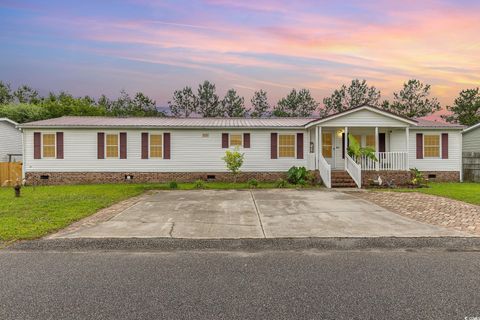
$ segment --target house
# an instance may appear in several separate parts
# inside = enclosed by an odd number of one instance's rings
[[[480,123],[477,124],[465,129],[463,132],[463,174],[465,178],[465,181],[480,182]]]
[[[270,118],[266,119],[228,118],[118,118],[96,117],[64,117],[27,123],[20,126],[23,130],[25,145],[24,173],[28,184],[90,183],[121,182],[127,180],[139,182],[170,181],[190,181],[198,179],[207,179],[223,181],[231,179],[222,160],[226,149],[237,147],[246,155],[240,179],[277,180],[292,166],[304,166],[317,172],[327,187],[342,185],[339,180],[350,179],[350,183],[359,187],[380,176],[384,179],[394,179],[397,184],[407,183],[410,179],[410,168],[416,167],[431,179],[442,181],[461,181],[462,126],[429,121],[408,119],[370,106],[362,106],[323,118]],[[378,162],[363,158],[354,160],[346,152],[349,133],[365,146],[375,147]]]
[[[22,161],[22,134],[20,130],[16,128],[18,124],[15,122],[7,118],[0,118],[0,162]]]

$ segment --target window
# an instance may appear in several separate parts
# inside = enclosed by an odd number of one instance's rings
[[[332,158],[332,134],[330,133],[322,133],[322,155],[326,158]]]
[[[295,135],[291,134],[292,135],[281,135],[283,134],[279,135],[279,157],[295,157]]]
[[[367,135],[366,138],[366,146],[368,147],[375,148],[375,135]]]
[[[46,158],[55,158],[56,156],[56,134],[43,134],[43,157]]]
[[[353,135],[352,133],[353,138],[357,141],[360,146],[362,143],[361,135]]]
[[[432,157],[430,158],[440,157],[440,136],[438,135],[424,135],[424,157]]]
[[[153,158],[162,158],[163,156],[163,135],[161,134],[151,134],[150,137],[150,157]]]
[[[106,137],[106,154],[107,158],[118,158],[118,149],[119,145],[118,140],[118,135],[116,134],[107,134]]]
[[[230,146],[237,147],[241,147],[242,145],[242,134],[230,134],[229,136],[230,142]]]

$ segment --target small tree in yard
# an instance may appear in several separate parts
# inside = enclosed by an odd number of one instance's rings
[[[224,157],[222,159],[225,161],[227,169],[233,174],[234,178],[234,181],[236,184],[237,176],[240,172],[240,168],[242,167],[244,160],[244,154],[239,152],[238,147],[233,150],[227,150]]]

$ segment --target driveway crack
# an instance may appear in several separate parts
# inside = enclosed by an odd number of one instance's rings
[[[169,232],[169,235],[172,239],[173,237],[173,229],[174,231],[175,222],[172,222],[171,228]]]
[[[253,193],[250,189],[250,192],[252,199],[257,215],[262,232],[264,238],[266,238],[266,237],[262,221],[261,219],[259,210]]]

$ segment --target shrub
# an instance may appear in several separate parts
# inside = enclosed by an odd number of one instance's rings
[[[305,182],[307,178],[307,174],[308,172],[305,167],[299,167],[293,166],[288,170],[287,174],[287,178],[288,182],[289,182],[296,185],[297,184],[305,184]]]
[[[258,186],[258,181],[255,179],[250,179],[248,182],[248,186],[253,189],[253,188],[257,188]]]
[[[309,171],[307,174],[306,179],[306,181],[312,185],[315,185],[317,182],[317,178],[314,172],[313,171]]]
[[[178,183],[175,181],[170,181],[168,185],[170,189],[178,189]]]
[[[427,186],[427,181],[424,177],[422,173],[416,168],[414,168],[410,170],[412,177],[411,184],[416,187],[422,187]]]
[[[285,179],[281,179],[281,178],[277,180],[275,186],[278,188],[286,188],[288,185],[287,181]]]
[[[243,164],[244,160],[244,154],[239,152],[237,146],[233,151],[229,150],[226,150],[225,156],[222,158],[225,162],[228,170],[231,171],[234,176],[234,183],[236,183],[237,176],[240,172],[240,169]]]
[[[194,184],[194,188],[197,189],[205,189],[206,186],[204,181],[199,179],[200,180],[196,180]]]

